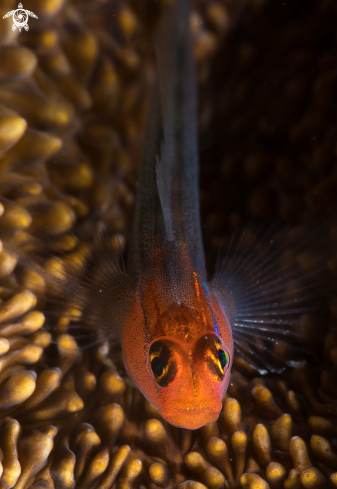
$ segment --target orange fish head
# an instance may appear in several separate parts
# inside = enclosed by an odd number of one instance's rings
[[[212,422],[218,418],[222,405],[222,400],[228,385],[232,360],[232,345],[227,346],[218,334],[213,331],[187,335],[171,335],[159,336],[147,343],[144,329],[135,316],[131,322],[132,328],[126,328],[124,335],[123,348],[124,362],[129,374],[149,401],[158,408],[162,416],[172,425],[189,429],[195,429]]]
[[[233,355],[233,344],[230,323],[214,297],[210,297],[202,305],[202,312],[181,303],[164,308],[164,313],[158,314],[157,309],[148,307],[146,317],[150,327],[146,328],[140,301],[134,305],[123,330],[122,346],[125,366],[129,374],[150,403],[157,407],[164,418],[174,426],[190,429],[195,429],[215,421],[218,417],[222,406],[222,400],[228,386]],[[207,308],[211,308],[207,317]]]
[[[157,386],[156,404],[162,415],[169,423],[176,426],[191,429],[195,429],[212,422],[218,418],[222,405],[222,398],[228,386],[231,360],[229,351],[216,333],[212,332],[207,334],[203,334],[192,341],[184,341],[169,337],[158,338],[150,344],[148,359],[148,368]]]

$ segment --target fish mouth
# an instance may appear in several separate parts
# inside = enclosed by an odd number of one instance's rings
[[[177,427],[194,430],[216,421],[218,419],[222,406],[221,401],[216,402],[213,398],[211,405],[207,406],[207,402],[205,407],[196,406],[184,400],[176,405],[174,402],[169,411],[163,410],[161,413],[164,418],[171,424]]]
[[[174,415],[166,416],[164,413],[163,415],[168,422],[174,426],[187,429],[194,430],[211,423],[216,421],[218,418],[220,413],[219,411],[197,410],[193,410],[189,411],[183,411]]]

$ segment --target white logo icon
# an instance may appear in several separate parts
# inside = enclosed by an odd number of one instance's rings
[[[23,6],[20,2],[17,9],[9,12],[3,16],[3,19],[10,17],[12,14],[13,18],[13,23],[12,30],[15,31],[17,27],[21,33],[21,28],[23,28],[27,31],[29,30],[28,21],[28,16],[30,16],[37,19],[38,17],[32,12],[28,10],[23,9]]]

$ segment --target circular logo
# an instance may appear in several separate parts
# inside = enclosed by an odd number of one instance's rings
[[[13,15],[13,28],[14,26],[14,25],[21,30],[21,28],[25,28],[26,25],[27,26],[28,18],[28,14],[26,10],[20,8],[16,10],[15,11]],[[15,30],[15,28],[12,29]]]
[[[3,19],[7,18],[11,16],[13,17],[13,21],[12,30],[14,31],[18,28],[20,32],[23,27],[27,32],[29,30],[28,21],[28,17],[30,16],[37,19],[38,18],[35,13],[25,9],[23,9],[23,5],[19,2],[18,8],[14,10],[7,12],[3,17]]]

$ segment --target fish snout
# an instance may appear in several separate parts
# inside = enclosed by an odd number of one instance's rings
[[[200,400],[196,400],[193,396],[193,398],[171,399],[167,406],[164,406],[161,411],[162,416],[171,424],[178,427],[189,429],[197,429],[203,426],[216,421],[218,418],[223,405],[219,398],[204,398]]]

